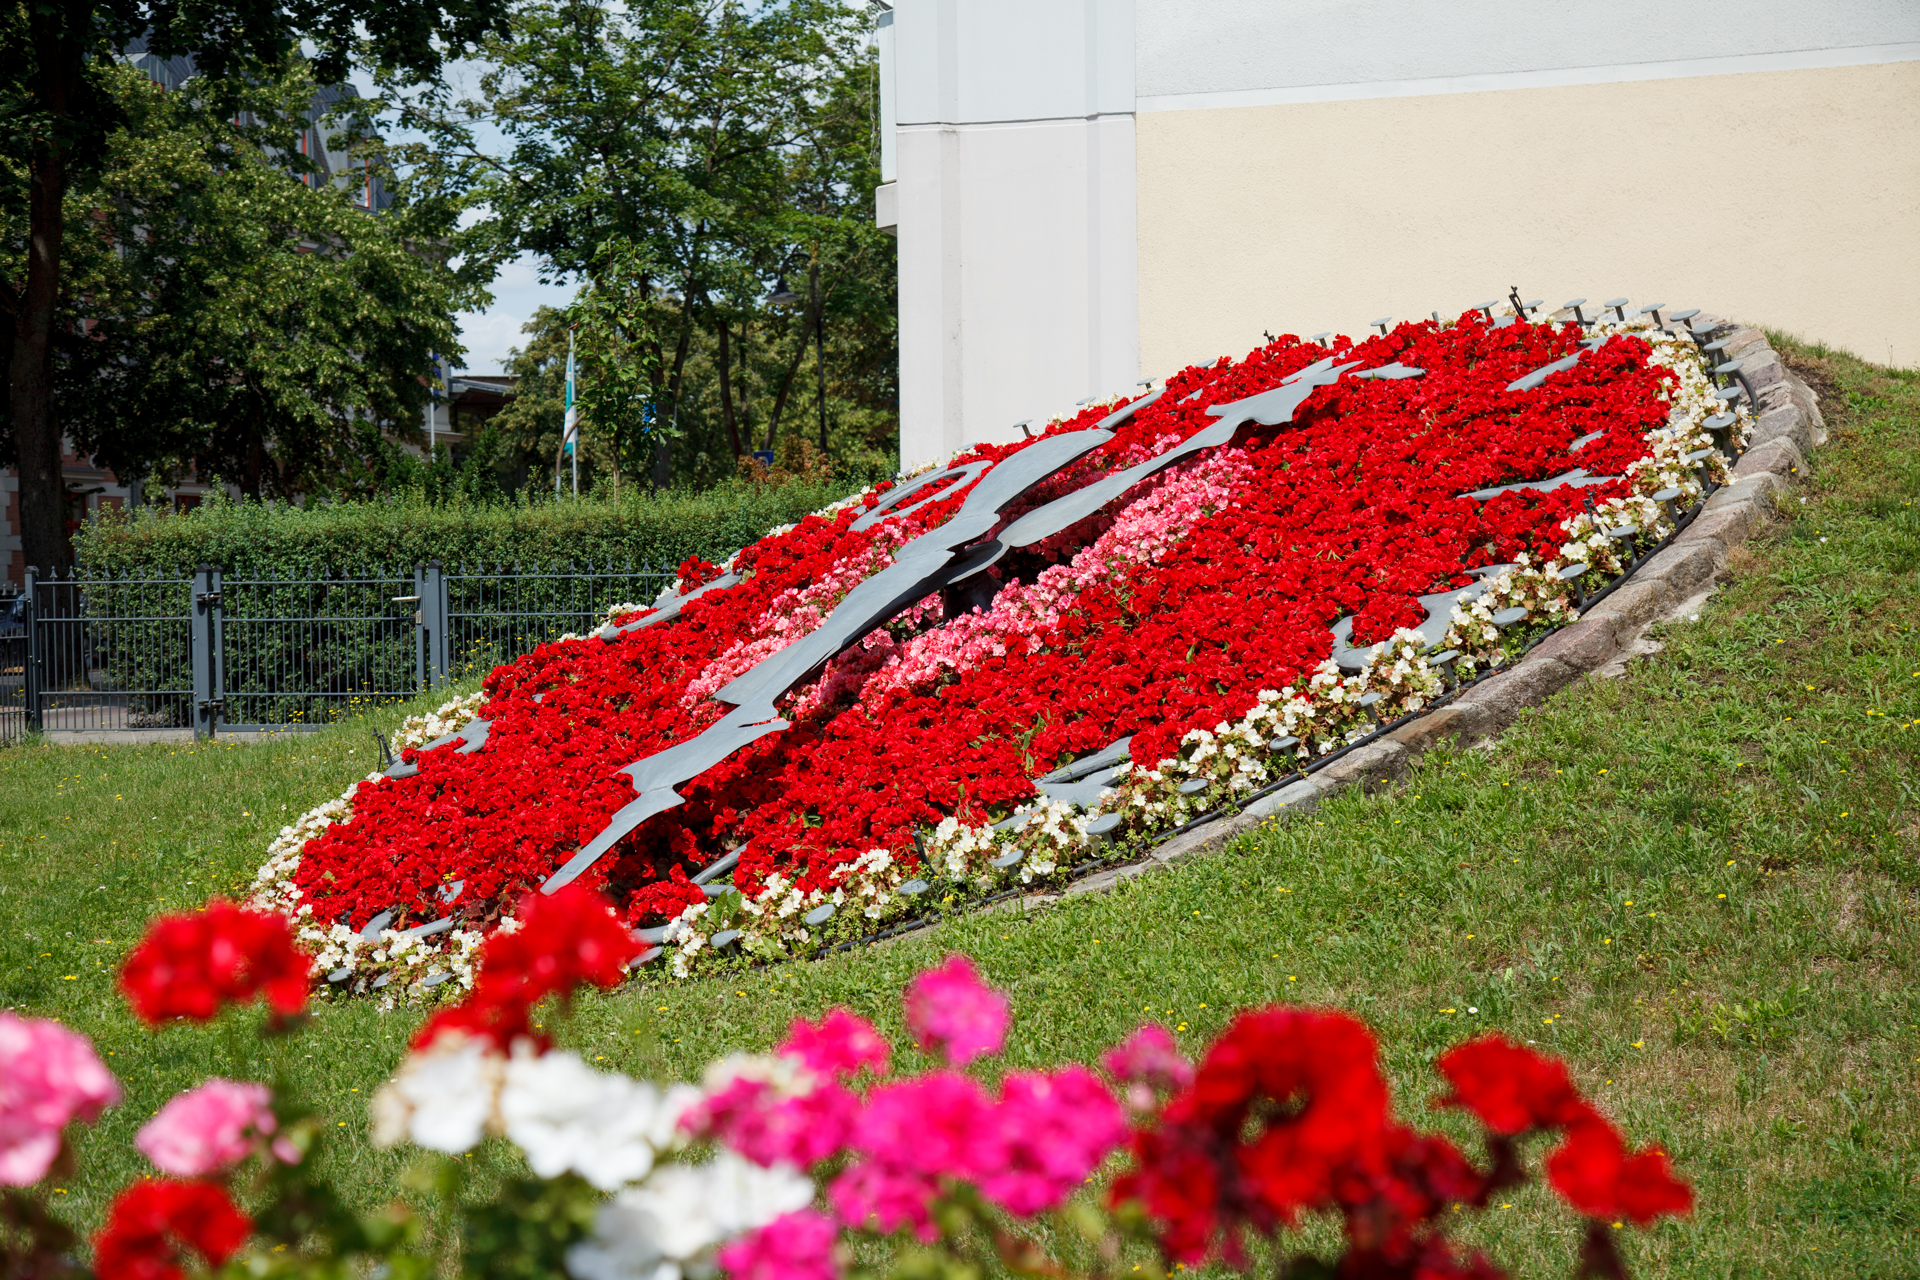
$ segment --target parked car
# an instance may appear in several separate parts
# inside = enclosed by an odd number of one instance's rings
[[[7,599],[0,599],[0,692],[23,689],[27,647],[26,598],[23,594]],[[0,724],[0,741],[6,738],[6,727]],[[4,704],[7,699],[0,699],[0,704]]]

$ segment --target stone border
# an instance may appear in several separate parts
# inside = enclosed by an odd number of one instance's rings
[[[1149,848],[1139,860],[1098,871],[1051,891],[1005,895],[970,910],[1034,909],[1076,895],[1101,892],[1186,857],[1215,851],[1277,816],[1310,811],[1325,799],[1353,788],[1374,792],[1406,777],[1416,759],[1438,743],[1469,746],[1493,740],[1528,707],[1539,705],[1576,679],[1596,672],[1629,653],[1645,630],[1711,590],[1725,576],[1729,554],[1779,518],[1778,504],[1795,477],[1808,474],[1807,452],[1827,439],[1815,393],[1787,368],[1762,331],[1700,316],[1695,330],[1726,338],[1722,359],[1743,361],[1742,373],[1760,403],[1747,448],[1732,469],[1734,479],[1700,504],[1666,546],[1617,583],[1577,622],[1547,634],[1511,667],[1470,683],[1439,707],[1341,753],[1338,758],[1234,811],[1199,819],[1187,829]],[[939,926],[949,915],[914,922],[822,952],[883,943]]]

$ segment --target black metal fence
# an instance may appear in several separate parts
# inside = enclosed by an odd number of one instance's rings
[[[378,574],[324,578],[230,578],[208,565],[187,577],[139,578],[27,573],[23,591],[0,597],[0,743],[37,731],[192,729],[202,736],[224,729],[312,728],[506,662],[564,633],[590,631],[614,603],[651,603],[675,576],[647,566],[511,565],[447,569],[436,563],[417,568],[410,578]]]

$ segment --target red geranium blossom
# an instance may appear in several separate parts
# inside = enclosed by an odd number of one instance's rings
[[[311,959],[296,943],[288,921],[275,914],[245,910],[216,897],[199,913],[160,917],[129,956],[120,974],[119,987],[140,1018],[153,1026],[175,1016],[201,1021],[211,1019],[224,1003],[247,1003],[261,993],[279,1014],[298,1013],[307,998]]]
[[[1364,1024],[1344,1013],[1283,1007],[1241,1015],[1215,1043],[1198,1069],[1193,1084],[1168,1105],[1156,1127],[1135,1132],[1136,1170],[1115,1181],[1114,1200],[1138,1199],[1163,1226],[1162,1241],[1170,1256],[1191,1263],[1205,1256],[1218,1234],[1230,1259],[1238,1256],[1238,1230],[1243,1221],[1264,1232],[1277,1222],[1293,1222],[1300,1211],[1331,1205],[1337,1178],[1366,1177],[1384,1170],[1389,1133],[1389,1094],[1378,1068],[1376,1043]]]
[[[1568,1128],[1565,1142],[1549,1156],[1545,1166],[1549,1183],[1575,1210],[1597,1219],[1627,1219],[1643,1227],[1662,1215],[1683,1215],[1692,1211],[1692,1189],[1674,1176],[1666,1152],[1655,1145],[1629,1155],[1623,1136],[1605,1119],[1593,1113]]]
[[[1438,1059],[1436,1065],[1453,1086],[1453,1093],[1440,1100],[1440,1105],[1468,1109],[1489,1129],[1498,1134],[1512,1136],[1539,1129],[1562,1127],[1591,1114],[1574,1085],[1564,1063],[1537,1053],[1496,1033],[1456,1046]]]
[[[182,1280],[187,1253],[197,1254],[209,1268],[222,1266],[243,1244],[252,1230],[252,1220],[234,1205],[220,1185],[201,1181],[141,1180],[124,1189],[110,1207],[106,1224],[95,1237],[94,1271],[103,1280]]]
[[[622,980],[628,963],[643,950],[598,892],[576,883],[552,895],[531,894],[520,903],[517,929],[495,931],[482,946],[474,990],[462,1004],[437,1012],[415,1037],[415,1047],[424,1047],[442,1034],[456,1029],[487,1038],[504,1050],[516,1038],[530,1034],[528,1014],[548,994],[567,995],[584,982],[610,989]]]

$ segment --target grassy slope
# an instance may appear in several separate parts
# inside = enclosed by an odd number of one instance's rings
[[[1832,440],[1784,525],[1739,560],[1737,580],[1624,681],[1580,683],[1516,726],[1495,750],[1431,754],[1408,784],[1380,797],[1349,797],[1190,865],[1030,915],[988,914],[872,952],[748,975],[637,989],[585,1002],[562,1037],[612,1066],[686,1075],[719,1051],[770,1044],[790,1017],[843,1001],[897,1030],[898,987],[944,949],[967,950],[1017,1001],[1011,1066],[1090,1058],[1150,1013],[1199,1046],[1242,1007],[1287,998],[1353,1008],[1379,1030],[1405,1112],[1424,1117],[1432,1053],[1483,1028],[1497,1027],[1555,1050],[1636,1139],[1665,1142],[1701,1194],[1698,1216],[1628,1244],[1642,1275],[1911,1275],[1920,1245],[1920,993],[1920,375],[1885,373],[1841,355],[1789,347],[1825,387]],[[150,913],[243,887],[274,829],[363,768],[388,714],[275,746],[23,749],[0,753],[0,1004],[58,1017],[95,1036],[130,1096],[83,1145],[87,1171],[67,1190],[78,1218],[95,1222],[112,1188],[143,1168],[127,1141],[170,1092],[230,1066],[228,1036],[184,1027],[154,1037],[134,1025],[111,994],[110,969]],[[367,1147],[362,1101],[396,1060],[414,1019],[358,1004],[331,1006],[275,1063],[319,1101],[342,1137],[330,1158],[369,1202],[387,1194],[402,1158]],[[1467,1232],[1522,1275],[1567,1274],[1573,1225],[1528,1188]]]

